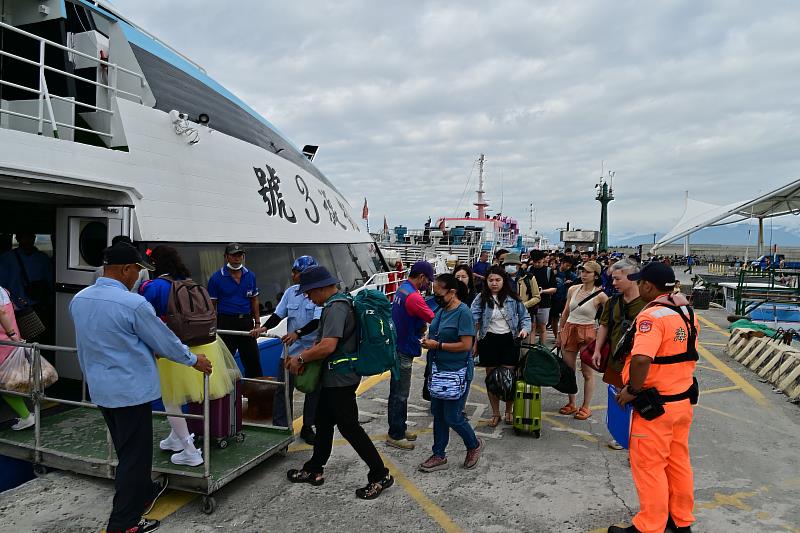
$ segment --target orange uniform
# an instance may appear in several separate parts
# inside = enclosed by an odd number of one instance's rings
[[[664,403],[664,414],[652,420],[645,420],[634,409],[630,439],[630,459],[633,478],[640,501],[640,510],[633,520],[633,524],[643,533],[663,533],[670,515],[678,527],[689,526],[696,520],[692,512],[694,504],[693,474],[690,461],[688,441],[693,415],[693,407],[688,399]],[[637,316],[632,356],[643,355],[653,359],[642,389],[656,388],[661,395],[674,395],[683,393],[692,386],[696,361],[692,360],[668,364],[657,364],[660,357],[684,354],[688,349],[689,333],[687,323],[674,309],[651,304]],[[630,366],[632,357],[628,357],[623,370],[623,378],[626,383],[630,380]],[[662,301],[674,305],[672,301],[663,296],[654,302]],[[688,317],[688,311],[683,308],[684,315]]]

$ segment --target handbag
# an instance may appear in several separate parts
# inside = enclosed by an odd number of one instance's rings
[[[318,388],[321,376],[323,360],[317,360],[313,361],[307,362],[303,365],[303,372],[295,376],[295,387],[302,392],[306,394],[312,393]]]
[[[432,364],[429,387],[431,397],[442,400],[456,400],[461,398],[465,394],[467,381],[466,378],[467,368],[465,367],[455,371],[438,371],[435,361]]]
[[[523,344],[523,346],[530,348],[520,361],[520,367],[522,371],[520,377],[526,383],[531,385],[546,386],[554,386],[560,382],[560,367],[556,355],[548,348],[541,344]]]
[[[28,340],[32,340],[43,334],[47,330],[35,310],[28,301],[20,297],[16,297],[9,292],[13,304],[15,317],[17,324],[18,332],[21,338]]]
[[[575,371],[567,365],[561,356],[560,347],[557,351],[556,357],[558,361],[560,376],[559,382],[552,387],[561,392],[567,394],[577,394],[578,389]]]

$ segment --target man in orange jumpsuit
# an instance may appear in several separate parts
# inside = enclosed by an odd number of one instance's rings
[[[693,514],[694,496],[693,478],[688,445],[689,433],[698,392],[697,384],[693,377],[697,359],[696,344],[698,330],[693,311],[682,294],[671,294],[675,283],[675,274],[669,266],[655,262],[647,265],[638,273],[628,275],[629,279],[638,281],[640,298],[649,303],[637,317],[631,351],[623,370],[623,379],[627,384],[616,398],[621,407],[630,402],[634,405],[630,438],[630,459],[632,474],[640,502],[640,510],[629,527],[611,526],[608,533],[663,533],[668,526],[674,533],[690,533],[695,518]]]

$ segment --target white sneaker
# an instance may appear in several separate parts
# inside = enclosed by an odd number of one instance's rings
[[[185,446],[177,436],[172,431],[169,436],[165,439],[160,441],[159,446],[161,450],[167,451],[180,452],[184,450]]]
[[[10,427],[13,431],[18,431],[26,429],[35,425],[35,417],[33,413],[30,413],[27,418],[22,418],[18,419],[16,423]]]
[[[184,450],[171,456],[171,462],[177,465],[198,466],[204,463],[200,450],[196,450],[195,452],[191,452],[187,449]]]

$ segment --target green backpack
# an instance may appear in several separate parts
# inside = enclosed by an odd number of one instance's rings
[[[354,297],[348,294],[338,294],[324,304],[328,306],[337,301],[346,300],[352,305],[357,323],[358,346],[356,354],[346,354],[337,350],[330,360],[330,366],[334,371],[343,372],[353,371],[360,376],[368,376],[381,374],[390,369],[393,376],[399,376],[399,361],[396,350],[396,333],[391,314],[391,305],[384,293],[373,289],[363,289]]]
[[[560,382],[561,376],[560,366],[556,355],[548,348],[541,344],[535,344],[527,352],[521,365],[522,371],[522,378],[526,384],[544,386],[555,386]]]

